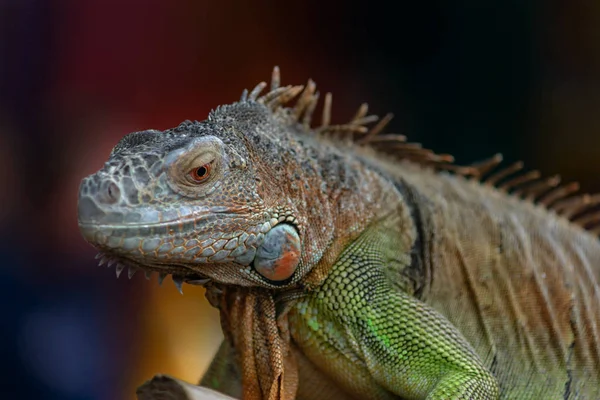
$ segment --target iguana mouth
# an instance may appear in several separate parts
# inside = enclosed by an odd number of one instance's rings
[[[100,207],[90,196],[80,196],[78,207],[79,216],[78,223],[83,235],[87,240],[94,239],[93,235],[99,232],[104,236],[110,236],[124,238],[140,236],[144,237],[166,235],[185,235],[189,233],[195,234],[204,226],[210,227],[211,223],[216,223],[221,219],[228,219],[243,218],[246,213],[251,213],[248,209],[240,207],[232,208],[220,206],[204,207],[200,206],[186,207],[176,211],[147,207],[138,209],[133,211],[109,206]]]
[[[167,235],[171,236],[176,235],[184,236],[197,234],[198,226],[207,225],[220,219],[232,218],[240,218],[240,214],[232,213],[214,213],[210,210],[188,216],[183,218],[170,220],[157,223],[107,224],[84,221],[86,222],[79,221],[79,226],[83,236],[87,239],[94,239],[94,236],[97,232],[106,237],[110,236],[123,239],[135,237],[143,237]]]
[[[137,252],[124,251],[122,237],[119,246],[113,247],[96,244],[100,251],[96,257],[99,261],[100,266],[105,264],[109,267],[114,265],[117,279],[126,268],[130,280],[138,270],[143,270],[148,281],[153,272],[157,272],[160,285],[167,275],[172,275],[173,282],[181,293],[182,282],[197,285],[204,285],[211,282],[211,278],[199,270],[200,264],[205,268],[211,264],[225,263],[253,269],[274,285],[279,285],[289,281],[299,262],[301,248],[299,235],[295,224],[281,220],[272,220],[273,226],[269,223],[260,225],[266,232],[257,234],[251,247],[239,241],[245,237],[247,243],[249,236],[245,233],[222,244],[223,238],[219,241],[204,241],[209,245],[205,247],[195,239],[163,238],[164,244],[169,244],[172,251],[174,245],[187,246],[197,254],[195,246],[205,249],[199,254],[210,254],[217,255],[224,250],[225,255],[219,256],[217,260],[205,260],[210,257],[203,256],[187,259],[182,259],[183,250],[175,253],[166,252],[159,254],[157,245],[153,243],[153,249],[145,248],[144,238],[137,238]],[[214,246],[223,249],[216,252]]]

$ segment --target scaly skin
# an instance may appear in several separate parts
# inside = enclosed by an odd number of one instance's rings
[[[225,340],[201,384],[228,394],[249,399],[333,398],[390,399],[600,398],[600,245],[596,237],[567,219],[587,225],[596,221],[586,207],[598,203],[598,197],[568,197],[570,186],[554,189],[556,180],[538,181],[534,173],[496,185],[504,173],[479,181],[500,159],[472,167],[457,167],[447,163],[451,158],[402,142],[399,136],[379,135],[388,118],[369,130],[365,105],[348,125],[329,126],[331,97],[326,97],[321,127],[310,129],[310,120],[318,98],[313,85],[280,88],[277,68],[269,92],[260,98],[264,83],[233,105],[219,107],[203,122],[186,122],[166,132],[147,131],[130,134],[117,144],[104,168],[81,183],[78,219],[83,236],[101,251],[103,261],[116,262],[118,275],[124,268],[171,275],[180,288],[182,282],[206,285],[208,301],[220,310]],[[283,106],[298,95],[295,107]]]

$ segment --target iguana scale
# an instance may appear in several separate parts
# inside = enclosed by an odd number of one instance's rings
[[[595,228],[600,220],[594,206],[600,203],[599,195],[574,195],[576,184],[559,185],[559,178],[541,179],[537,172],[521,173],[522,164],[500,169],[501,156],[467,167],[454,165],[450,156],[432,153],[398,135],[381,133],[391,116],[378,120],[362,105],[350,123],[331,125],[331,94],[326,94],[320,126],[310,124],[319,96],[313,81],[304,86],[280,86],[279,70],[275,67],[269,92],[264,81],[234,104],[217,107],[204,122],[186,122],[164,132],[150,130],[128,134],[117,144],[103,168],[82,181],[79,196],[79,225],[84,238],[100,250],[101,262],[115,263],[118,275],[128,266],[130,278],[137,269],[171,276],[180,289],[182,282],[205,285],[210,303],[219,309],[225,340],[201,384],[243,399],[351,399],[600,399],[600,245]]]

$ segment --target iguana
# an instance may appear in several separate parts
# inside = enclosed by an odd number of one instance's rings
[[[128,134],[116,145],[102,169],[82,181],[79,194],[79,226],[85,239],[100,250],[101,263],[116,264],[117,276],[127,267],[130,278],[139,269],[160,274],[160,281],[169,273],[180,290],[182,283],[205,285],[210,303],[219,309],[225,340],[201,384],[243,399],[393,399],[600,399],[600,245],[594,228],[600,219],[598,195],[575,195],[577,184],[560,185],[557,177],[541,179],[538,172],[520,173],[521,163],[500,169],[501,156],[470,166],[457,166],[449,155],[438,155],[398,135],[381,133],[392,116],[377,120],[363,103],[349,123],[331,125],[331,94],[325,96],[321,122],[317,127],[311,122],[319,97],[313,80],[302,86],[281,86],[279,70],[275,67],[268,93],[264,81],[231,105],[218,106],[203,122],[186,121],[167,131],[148,130]]]

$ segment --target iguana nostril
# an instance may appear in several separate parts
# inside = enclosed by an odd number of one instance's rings
[[[115,204],[120,200],[121,196],[121,192],[117,184],[113,182],[108,182],[103,184],[101,190],[99,194],[99,200],[106,204]]]

